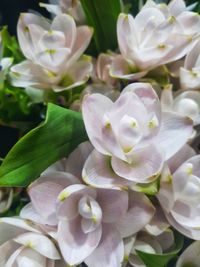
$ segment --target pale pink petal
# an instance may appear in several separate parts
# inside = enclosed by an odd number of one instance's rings
[[[166,218],[164,214],[164,213],[159,205],[156,205],[155,213],[152,219],[145,227],[146,231],[152,235],[157,236],[161,235],[162,233],[170,227],[169,223],[168,223]]]
[[[43,7],[49,12],[56,15],[59,15],[62,11],[59,5],[50,4],[40,3],[39,2],[39,6],[42,7]]]
[[[54,31],[59,31],[65,34],[65,44],[67,48],[72,49],[73,46],[77,37],[76,26],[74,19],[70,16],[66,14],[59,14],[59,15],[55,17],[52,23],[51,28]]]
[[[178,15],[186,9],[186,6],[184,1],[182,0],[174,0],[170,1],[170,2],[168,6],[170,10],[170,12],[173,16],[177,16]]]
[[[161,95],[161,102],[162,110],[165,111],[172,111],[173,105],[173,100],[172,85],[168,86],[167,86],[162,90]]]
[[[19,247],[20,246],[13,241],[7,241],[9,242],[5,242],[4,244],[0,246],[0,266],[2,267],[6,266],[6,264],[11,254],[12,255]]]
[[[85,260],[85,258],[89,256],[96,248],[99,244],[100,240],[101,240],[102,232],[101,226],[100,226],[94,231],[87,234],[84,233],[81,229],[80,220],[78,216],[77,218],[69,222],[64,220],[59,222],[58,229],[58,243],[62,254],[65,260],[68,264],[73,265],[78,264]]]
[[[67,48],[59,48],[55,49],[48,49],[36,55],[35,61],[41,66],[54,72],[58,72],[62,66],[66,61],[70,53],[70,50]]]
[[[98,189],[97,200],[99,204],[103,211],[103,216],[102,221],[106,223],[115,223],[119,218],[124,216],[126,213],[128,209],[128,194],[126,191],[107,189]]]
[[[200,43],[199,40],[187,55],[185,59],[184,68],[188,70],[192,70],[193,67],[195,67],[197,61],[200,54]]]
[[[11,254],[6,263],[5,267],[13,267],[13,266],[16,262],[17,259],[21,252],[24,252],[22,251],[26,249],[22,246],[20,247]]]
[[[93,145],[100,153],[104,154],[108,154],[108,153],[105,146],[103,141],[102,140],[102,136],[101,131],[103,124],[102,120],[102,116],[107,112],[108,112],[111,107],[113,103],[110,99],[100,94],[91,94],[93,95],[88,95],[84,97],[82,105],[82,111],[84,122],[88,136],[90,140]]]
[[[157,177],[160,173],[163,166],[164,160],[163,154],[159,151],[157,149],[154,145],[151,145],[147,147],[138,151],[133,151],[133,155],[131,155],[131,162],[129,163],[123,161],[115,157],[112,157],[111,164],[111,165],[113,169],[116,174],[129,180],[133,182],[142,183],[148,183],[156,179]]]
[[[82,176],[85,183],[98,188],[105,188],[120,189],[128,186],[132,183],[116,174],[115,174],[111,167],[111,159],[109,156],[105,156],[98,152],[98,151],[94,150],[90,155],[86,161],[84,166]]]
[[[64,74],[60,84],[56,85],[53,86],[53,90],[56,92],[58,92],[71,89],[86,83],[89,78],[92,71],[92,67],[93,67],[91,62],[83,59],[84,60],[80,60],[74,63],[66,70],[66,74]]]
[[[82,176],[82,170],[85,163],[85,162],[92,151],[93,149],[93,147],[90,142],[87,141],[80,144],[69,156],[66,161],[65,170],[65,171],[70,173],[74,175],[79,178],[83,177]]]
[[[97,248],[92,252],[90,256],[85,259],[85,263],[90,267],[117,267],[121,266],[124,254],[124,247],[123,242],[119,233],[112,225],[113,224],[103,224],[103,231],[101,241]]]
[[[193,122],[190,118],[181,116],[177,114],[175,114],[168,112],[163,112],[162,117],[162,124],[159,133],[155,139],[154,143],[165,153],[165,158],[166,160],[173,156],[176,153],[186,144],[192,134],[193,128]]]
[[[79,26],[81,27],[77,27],[77,36],[74,45],[72,49],[72,55],[70,59],[70,65],[73,61],[74,62],[80,58],[80,57],[84,52],[88,46],[91,40],[93,33],[93,29],[87,26]]]
[[[53,242],[47,237],[43,235],[35,233],[27,233],[20,235],[15,238],[14,241],[24,246],[27,246],[28,243],[32,249],[33,249],[45,257],[56,260],[60,259],[60,256]]]
[[[136,192],[130,192],[129,195],[129,206],[127,211],[128,212],[123,215],[125,216],[119,217],[119,218],[117,222],[117,228],[123,237],[127,237],[134,234],[138,232],[148,224],[151,220],[154,214],[155,210],[155,209],[150,201],[144,194]]]
[[[33,225],[35,224],[29,224],[28,221],[26,221],[17,217],[2,217],[0,221],[0,245],[9,240],[16,237],[17,235],[22,234],[27,231],[36,232],[36,233],[39,232],[35,226]]]
[[[34,55],[34,48],[36,44],[32,42],[31,37],[29,33],[29,25],[31,25],[35,24],[43,28],[48,30],[50,26],[50,25],[47,20],[40,16],[30,13],[22,13],[20,16],[17,27],[17,31],[19,43],[22,50],[24,54],[27,58],[32,58]],[[39,35],[36,36],[40,39],[41,35],[41,32],[39,33],[38,31]]]
[[[110,73],[111,77],[116,78],[124,79],[127,80],[136,81],[141,78],[145,76],[147,73],[147,71],[142,71],[140,70],[135,66],[131,63],[130,63],[126,60],[120,55],[115,57],[114,56],[110,69]]]
[[[33,221],[40,224],[44,224],[44,225],[49,223],[49,221],[44,219],[40,214],[36,211],[31,203],[29,203],[25,206],[24,206],[20,212],[20,217],[23,219]]]
[[[171,173],[173,173],[178,169],[176,168],[180,167],[182,163],[183,163],[190,158],[196,155],[196,153],[193,148],[186,144],[172,157],[167,161],[167,163],[170,169]]]
[[[118,18],[117,25],[117,33],[119,48],[123,56],[128,58],[129,54],[131,50],[131,47],[136,46],[137,46],[138,41],[137,38],[137,29],[135,26],[134,18],[130,15],[128,15],[121,13]]]
[[[198,15],[194,12],[187,11],[183,11],[177,18],[179,22],[184,29],[184,32],[187,34],[195,34],[199,32],[200,23],[200,19]]]
[[[16,264],[21,267],[25,267],[29,266],[30,267],[38,267],[45,266],[46,262],[46,258],[40,254],[36,251],[30,248],[24,248],[21,252],[16,259]]]
[[[105,69],[106,69],[108,73],[108,71],[107,67],[110,66],[110,65],[112,61],[112,56],[108,54],[101,53],[98,57],[97,61],[96,66],[97,77],[102,80],[106,82],[106,80],[105,78],[109,79],[108,78],[110,77],[105,77],[108,75],[105,75]]]
[[[200,69],[195,69],[194,71],[185,69],[186,68],[180,68],[180,77],[181,87],[184,89],[199,89],[200,87]]]
[[[56,183],[52,182],[45,182],[40,184],[30,187],[29,191],[29,195],[31,199],[32,204],[35,210],[47,221],[49,225],[55,225],[57,224],[57,220],[55,212],[56,205],[56,201],[58,196],[63,189],[64,188],[60,185]]]
[[[96,191],[92,188],[88,187],[84,185],[78,185],[77,184],[69,186],[60,193],[58,197],[57,206],[57,215],[59,219],[70,220],[71,220],[77,217],[79,213],[78,208],[79,203],[80,199],[86,195],[91,196],[94,200],[96,197]]]

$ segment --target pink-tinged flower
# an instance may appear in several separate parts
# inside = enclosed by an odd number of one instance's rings
[[[0,266],[3,267],[17,266],[24,267],[63,267],[67,264],[62,260],[60,255],[53,241],[48,237],[41,232],[36,226],[31,223],[21,219],[17,217],[11,218],[1,218],[0,223]]]
[[[79,0],[57,0],[53,1],[49,0],[50,4],[42,3],[40,3],[40,6],[46,8],[47,10],[48,11],[53,14],[58,15],[61,13],[65,13],[71,15],[75,20],[78,24],[83,24],[85,21],[85,15],[81,4]]]
[[[200,240],[199,226],[200,224],[200,208],[199,204],[200,200],[200,171],[199,173],[200,156],[198,155],[190,158],[186,161],[180,165],[180,167],[175,166],[177,162],[170,163],[170,169],[166,165],[162,174],[159,193],[158,198],[164,211],[167,218],[170,224],[180,232],[185,235],[191,238],[196,240]],[[177,158],[180,154],[180,158],[188,157],[193,153],[190,148],[186,148],[180,153],[176,155]]]
[[[145,232],[140,232],[136,235],[125,239],[124,241],[125,247],[125,254],[123,267],[129,266],[138,267],[146,267],[146,266],[137,254],[136,250],[147,253],[152,254],[157,254],[161,255],[167,251],[168,253],[172,248],[173,250],[174,242],[174,236],[173,231],[169,230],[165,232],[164,232],[157,236],[152,236]]]
[[[0,188],[0,214],[3,213],[9,209],[11,205],[13,200],[14,190],[13,188],[6,188],[2,187],[4,188]]]
[[[147,183],[156,179],[157,175],[160,173],[163,166],[163,162],[173,156],[188,140],[193,130],[193,124],[191,119],[180,115],[169,112],[162,112],[160,103],[158,97],[150,84],[140,83],[134,83],[126,87],[120,96],[114,103],[108,98],[99,94],[94,94],[86,96],[83,102],[82,109],[85,126],[90,140],[96,150],[93,151],[86,161],[83,172],[83,179],[88,183],[96,186],[105,187],[119,186],[124,178],[130,183]],[[128,183],[125,179],[124,183]]]
[[[184,91],[180,90],[178,95],[177,93],[175,99],[173,96],[172,87],[171,85],[164,88],[161,94],[161,101],[162,109],[165,111],[173,112],[181,115],[186,116],[192,119],[194,123],[194,125],[196,125],[200,123],[200,93],[196,91]]]
[[[200,18],[196,13],[186,11],[181,13],[183,7],[179,7],[184,3],[181,1],[174,1],[169,4],[169,6],[156,4],[152,1],[147,1],[146,5],[142,8],[135,18],[132,15],[120,14],[117,23],[117,34],[119,47],[121,54],[116,57],[113,61],[111,69],[111,76],[131,80],[136,80],[146,75],[147,72],[152,69],[161,65],[175,61],[186,55],[192,47],[194,38],[199,34]]]
[[[83,53],[89,44],[93,30],[87,26],[83,26],[77,27],[72,17],[65,14],[61,14],[55,17],[51,25],[45,18],[44,18],[34,14],[25,13],[20,16],[17,28],[19,43],[23,53],[27,59],[21,63],[12,67],[11,70],[12,83],[16,86],[26,87],[31,86],[36,88],[45,89],[51,88],[56,91],[66,90],[82,84],[89,78],[90,73],[92,70],[92,64],[89,57],[81,57]]]
[[[184,67],[180,68],[180,79],[181,87],[184,89],[199,89],[200,87],[200,42],[198,42],[192,49],[185,58]]]
[[[199,241],[195,241],[189,246],[188,246],[180,256],[176,264],[176,267],[193,267],[197,267],[199,266],[200,258],[200,253],[199,255],[200,247],[200,243]]]
[[[34,182],[29,186],[28,191],[29,197],[30,195],[31,202],[24,207],[21,211],[20,215],[22,218],[31,220],[43,225],[47,225],[49,226],[56,227],[58,223],[58,219],[56,213],[56,203],[58,196],[63,189],[70,185],[75,184],[81,184],[81,174],[83,165],[87,157],[92,150],[91,146],[87,141],[78,146],[70,155],[67,159],[64,159],[51,166]]]
[[[66,262],[70,265],[76,265],[83,261],[90,267],[98,267],[102,266],[113,267],[120,267],[124,256],[124,248],[122,238],[127,237],[141,230],[151,219],[154,213],[154,209],[148,198],[142,193],[108,189],[96,189],[80,184],[69,186],[61,192],[58,198],[57,213],[59,221],[58,228],[58,243],[62,254]]]

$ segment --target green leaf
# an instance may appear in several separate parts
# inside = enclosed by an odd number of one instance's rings
[[[67,155],[74,150],[77,145],[83,141],[87,140],[87,136],[81,114],[49,103],[45,122],[43,124],[32,130],[18,141],[17,143],[10,151],[0,167],[0,186],[26,186],[40,175],[47,167],[61,158]]]
[[[167,253],[163,254],[152,254],[137,250],[138,251],[136,251],[138,255],[147,267],[165,267],[168,262],[172,259],[177,256],[178,252],[182,249],[184,241],[184,239],[182,235],[176,232],[174,233],[175,237],[175,246],[173,250]]]
[[[81,3],[83,7],[86,17],[88,24],[94,28],[94,39],[97,51],[102,52],[108,50],[108,49],[113,50],[117,48],[116,25],[118,16],[121,11],[121,4],[120,0],[81,0]]]
[[[0,56],[5,57],[11,57],[14,59],[14,63],[17,63],[22,61],[24,57],[23,56],[18,43],[15,37],[16,36],[10,36],[9,32],[8,31],[7,26],[6,26],[1,29],[2,44],[2,52],[1,50],[2,55]]]

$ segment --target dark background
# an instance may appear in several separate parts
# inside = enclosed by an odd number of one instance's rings
[[[26,12],[29,10],[34,10],[38,12],[47,17],[49,17],[49,13],[43,8],[39,7],[39,2],[49,3],[48,2],[48,0],[0,0],[0,26],[8,25],[8,29],[10,33],[10,34],[15,35],[16,33],[17,22],[20,14],[22,12]],[[12,146],[15,144],[19,137],[19,131],[16,129],[10,127],[2,126],[0,124],[0,158],[5,156]],[[1,164],[1,159],[0,162]]]
[[[12,34],[15,34],[16,32],[16,27],[19,15],[22,12],[26,12],[29,10],[34,10],[44,15],[45,16],[49,16],[49,13],[43,8],[39,7],[39,3],[41,2],[48,3],[48,0],[0,0],[0,25],[8,25],[9,32]]]

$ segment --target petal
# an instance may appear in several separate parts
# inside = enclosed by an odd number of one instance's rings
[[[116,78],[128,80],[134,81],[139,79],[143,77],[147,74],[147,71],[140,71],[133,63],[131,64],[121,56],[120,55],[115,57],[114,56],[110,69],[110,73],[111,77]]]
[[[122,237],[127,237],[132,235],[138,232],[146,226],[151,220],[154,214],[155,210],[149,199],[145,196],[145,194],[130,191],[129,196],[129,207],[127,213],[123,214],[125,215],[121,217],[117,220],[117,228],[121,234]]]
[[[64,188],[60,185],[53,182],[46,182],[30,187],[29,191],[29,195],[31,199],[32,204],[35,210],[46,220],[47,220],[49,225],[55,225],[57,224],[57,220],[55,212],[56,202],[58,196],[63,189]]]
[[[80,60],[74,63],[66,70],[66,73],[63,77],[60,84],[59,85],[55,85],[53,86],[53,90],[56,92],[60,92],[62,91],[71,89],[79,86],[87,82],[92,71],[92,63],[89,61],[82,59],[84,60]]]
[[[177,169],[179,167],[187,160],[192,157],[196,155],[196,153],[193,148],[186,144],[172,157],[167,161],[167,163],[170,169],[171,173],[174,173]]]
[[[193,122],[190,118],[181,116],[177,114],[175,114],[168,112],[163,112],[162,119],[162,123],[161,128],[154,142],[161,150],[165,152],[165,159],[167,160],[171,157],[186,144],[192,134],[193,128]]]
[[[60,221],[58,227],[58,243],[63,257],[68,264],[73,265],[78,264],[85,260],[85,258],[89,256],[95,249],[98,245],[100,241],[102,234],[102,230],[100,225],[95,231],[85,234],[81,229],[80,220],[78,216],[77,218],[69,222],[67,221]]]
[[[60,259],[60,256],[54,244],[50,239],[43,235],[35,233],[27,233],[20,235],[15,238],[14,241],[21,245],[28,246],[28,245],[37,252],[45,257],[56,260]]]
[[[117,267],[121,266],[124,254],[124,247],[123,242],[119,233],[112,225],[108,224],[104,224],[103,227],[102,239],[99,245],[93,252],[90,256],[85,259],[85,263],[90,267]]]
[[[74,62],[80,58],[80,57],[84,52],[88,46],[91,40],[93,33],[93,29],[87,26],[81,26],[77,28],[77,36],[74,45],[72,49],[71,57],[69,63],[70,65],[73,61]]]
[[[74,19],[70,16],[66,14],[58,14],[54,19],[52,23],[51,28],[54,31],[59,31],[65,34],[65,46],[71,50],[74,44],[77,37],[76,26]]]
[[[32,39],[29,32],[29,25],[36,25],[41,29],[46,29],[48,30],[50,26],[47,20],[40,16],[30,13],[22,13],[19,18],[17,29],[18,38],[20,46],[24,54],[28,59],[34,57],[34,52],[36,43],[32,42]],[[39,38],[37,39],[38,41],[41,37],[42,31],[39,31],[35,32],[35,38]]]
[[[92,151],[93,149],[93,147],[89,141],[81,143],[72,153],[71,153],[67,159],[65,167],[66,172],[68,172],[80,178],[82,177],[82,170],[85,162]]]
[[[109,156],[105,156],[95,150],[93,150],[93,151],[87,159],[83,168],[82,176],[85,183],[98,188],[103,188],[122,189],[132,183],[123,178],[115,174],[111,167],[111,159]]]
[[[55,49],[48,49],[42,52],[37,54],[35,60],[38,64],[44,68],[48,69],[54,72],[58,72],[62,67],[62,66],[66,61],[70,53],[70,50],[67,48],[59,48]]]
[[[108,98],[100,94],[93,94],[84,97],[82,105],[82,111],[84,122],[88,136],[90,140],[93,145],[99,152],[103,154],[107,154],[108,152],[107,153],[101,134],[102,124],[102,117],[110,108],[113,104],[113,102]]]
[[[12,241],[7,241],[9,242],[6,242],[2,245],[0,247],[0,266],[2,267],[6,266],[6,264],[11,254],[12,255],[19,247],[19,245]]]
[[[163,154],[159,151],[157,149],[154,145],[151,145],[139,151],[133,151],[133,155],[131,155],[131,162],[129,163],[123,161],[115,157],[112,157],[111,162],[112,167],[115,173],[120,176],[133,182],[140,183],[148,183],[156,179],[159,174],[160,173],[163,166],[164,159]]]
[[[74,184],[76,185],[73,185],[69,186],[62,191],[58,197],[57,206],[57,215],[59,219],[67,220],[71,220],[77,217],[79,213],[78,207],[80,199],[85,196],[89,196],[93,198],[94,200],[96,197],[96,193],[95,189],[82,185]]]
[[[200,87],[200,70],[199,68],[194,70],[195,71],[184,69],[186,68],[180,68],[180,77],[181,87],[184,89],[199,89]]]
[[[119,47],[121,52],[123,56],[128,58],[128,56],[131,50],[131,47],[137,46],[138,41],[137,38],[137,29],[136,31],[134,19],[131,15],[128,15],[121,13],[118,18],[117,25],[117,35]]]
[[[170,13],[173,15],[171,16],[176,16],[183,12],[186,8],[185,2],[182,0],[174,0],[170,1],[170,2],[168,6],[170,10]]]
[[[44,219],[40,214],[36,211],[31,203],[29,203],[25,206],[24,206],[20,212],[20,217],[23,219],[33,221],[40,224],[44,224],[44,225],[49,223],[49,221]]]
[[[198,41],[187,55],[185,59],[184,68],[188,70],[192,70],[193,67],[197,66],[199,66],[195,64],[198,62],[198,58],[200,54],[200,41]]]
[[[199,253],[200,249],[200,243],[199,241],[195,241],[197,242],[194,242],[184,250],[184,252],[180,255],[178,260],[176,264],[176,267],[189,266],[194,266],[194,267],[199,265],[200,259]]]
[[[173,107],[173,99],[172,86],[170,85],[171,86],[167,86],[162,90],[161,97],[161,101],[162,111],[172,111]]]
[[[23,233],[27,231],[36,232],[36,233],[39,232],[35,226],[26,221],[16,217],[2,217],[0,220],[0,245],[9,240],[14,238],[18,235]]]
[[[150,234],[156,236],[158,236],[162,234],[165,230],[170,227],[169,223],[168,223],[162,210],[160,206],[157,205],[155,211],[155,213],[152,219],[145,227],[146,231]]]
[[[128,208],[128,194],[126,191],[107,189],[98,189],[97,201],[102,209],[103,215],[102,221],[106,223],[114,223],[121,217],[125,214]]]
[[[45,266],[46,262],[46,258],[45,257],[41,255],[37,252],[30,248],[24,248],[21,252],[17,257],[16,260],[16,264],[21,267],[27,267],[25,266],[36,267],[40,267]]]

